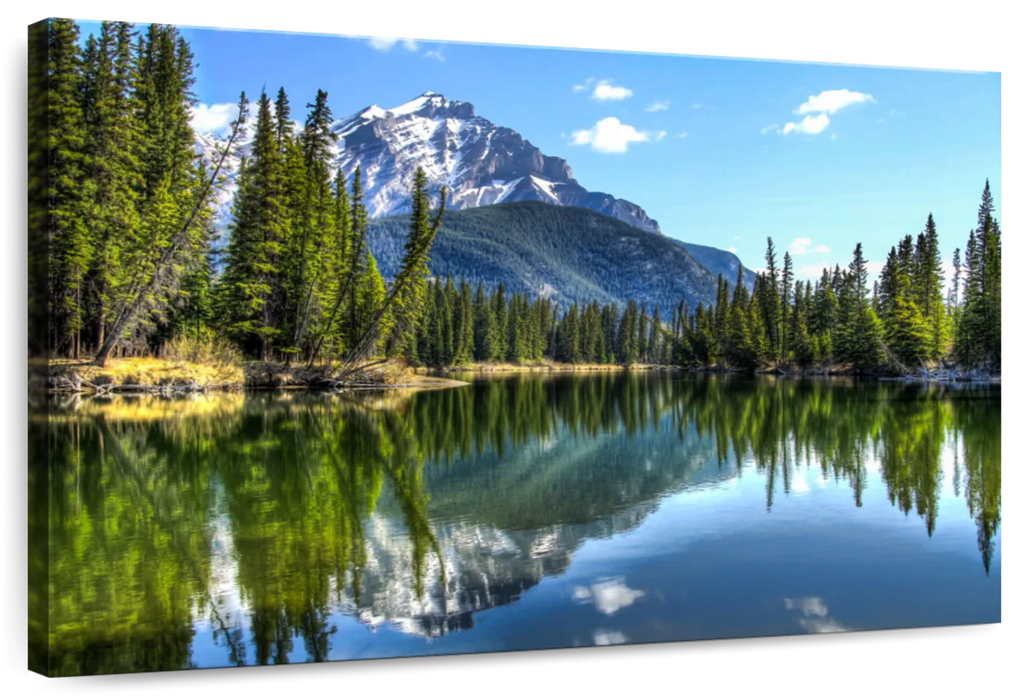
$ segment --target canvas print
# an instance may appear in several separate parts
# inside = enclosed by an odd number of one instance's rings
[[[765,61],[50,19],[29,27],[29,664],[39,674],[66,676],[991,623],[1001,621],[1001,223],[999,74]]]

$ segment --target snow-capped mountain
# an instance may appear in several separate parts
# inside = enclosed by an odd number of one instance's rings
[[[465,209],[504,202],[533,201],[587,208],[619,219],[645,231],[660,232],[658,224],[640,206],[604,193],[588,191],[576,181],[566,160],[546,155],[516,132],[476,115],[472,103],[450,100],[434,92],[426,92],[413,100],[390,110],[374,105],[332,124],[333,132],[339,137],[334,165],[342,168],[348,179],[359,165],[364,179],[366,204],[372,218],[410,211],[410,193],[416,168],[423,167],[428,177],[431,192],[437,192],[444,183],[449,189],[448,208]],[[227,179],[218,203],[217,219],[222,229],[226,227],[235,190],[234,176],[239,164],[235,158],[226,166]],[[197,134],[195,150],[211,162],[221,141],[209,134]]]

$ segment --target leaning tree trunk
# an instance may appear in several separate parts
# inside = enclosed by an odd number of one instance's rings
[[[189,231],[207,199],[228,154],[232,149],[243,122],[243,106],[234,124],[232,133],[215,169],[207,182],[183,226],[171,239],[168,246],[157,261],[151,279],[137,291],[130,291],[107,331],[106,335],[94,359],[96,365],[104,367],[115,345],[135,319],[147,296],[156,289],[164,273],[173,262],[175,255],[188,238]]]
[[[391,309],[399,295],[413,282],[412,276],[418,268],[420,262],[425,259],[441,225],[445,210],[446,196],[446,186],[441,191],[441,201],[440,206],[426,236],[409,262],[408,266],[400,271],[387,298],[365,328],[362,334],[335,371],[329,374],[339,373],[340,378],[345,378],[370,367],[386,361],[381,361],[359,366],[367,357],[375,343],[380,322],[386,313]]]

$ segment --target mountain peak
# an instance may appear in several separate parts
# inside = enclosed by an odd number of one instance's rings
[[[458,118],[469,119],[474,117],[474,106],[469,103],[456,100],[450,100],[439,93],[431,91],[427,91],[415,98],[399,106],[385,110],[395,118],[401,118],[408,115],[433,116],[441,112],[446,112],[447,116]]]
[[[331,129],[338,138],[332,165],[349,178],[359,165],[364,179],[366,207],[372,217],[410,212],[412,186],[417,168],[425,170],[430,192],[437,193],[444,184],[449,190],[448,208],[461,210],[505,202],[534,201],[589,209],[615,218],[646,231],[660,232],[658,224],[638,205],[602,192],[589,192],[576,181],[566,160],[547,155],[511,128],[501,127],[476,114],[472,103],[450,99],[431,89],[396,107],[386,109],[375,103],[333,123]],[[212,151],[212,146],[198,134],[196,147],[199,153]],[[230,209],[232,193],[227,191],[226,208]],[[221,215],[222,228],[227,227],[228,215]]]

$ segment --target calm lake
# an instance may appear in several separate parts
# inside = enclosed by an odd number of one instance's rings
[[[251,393],[183,398],[54,399],[29,425],[35,450],[49,449],[49,463],[30,468],[30,492],[47,495],[30,502],[31,565],[45,568],[49,536],[49,602],[40,590],[30,600],[37,632],[49,626],[52,673],[64,675],[297,662],[995,622],[1001,619],[1001,407],[999,386],[955,388],[848,380],[698,377],[678,373],[602,373],[474,379],[470,386],[436,391],[357,394]]]

